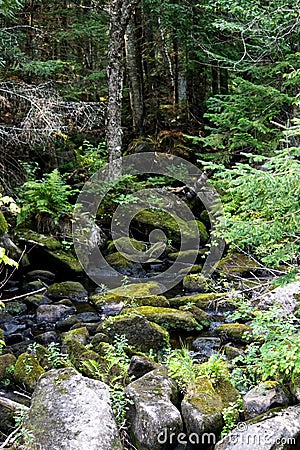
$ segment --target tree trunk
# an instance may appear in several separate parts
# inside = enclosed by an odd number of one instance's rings
[[[110,0],[110,8],[109,51],[108,50],[109,61],[107,73],[108,75],[108,104],[106,141],[109,154],[109,179],[116,179],[121,173],[121,166],[120,159],[122,155],[122,126],[121,119],[122,97],[124,66],[124,45],[125,31],[132,13],[140,0],[136,0],[132,1],[128,0]]]
[[[130,101],[132,113],[133,127],[134,134],[141,135],[143,131],[144,119],[144,95],[141,56],[141,52],[137,37],[136,28],[136,24],[133,18],[131,18],[128,24],[126,32],[126,49],[127,67],[130,86]]]

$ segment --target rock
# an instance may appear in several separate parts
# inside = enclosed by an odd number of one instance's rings
[[[183,285],[186,291],[191,292],[209,293],[213,291],[214,289],[214,281],[206,277],[201,274],[195,273],[197,274],[190,274],[185,276],[183,280]]]
[[[2,212],[0,210],[0,236],[4,235],[3,234],[8,232],[8,224]]]
[[[21,230],[19,229],[16,236],[18,240],[23,242],[29,246],[40,246],[44,247],[49,250],[56,250],[61,248],[61,245],[59,241],[53,237],[42,234],[29,230]]]
[[[233,275],[244,275],[250,272],[256,271],[262,267],[255,261],[242,253],[234,252],[229,254],[223,258],[217,263],[216,267],[219,272],[228,276]]]
[[[62,299],[67,298],[73,301],[80,302],[87,302],[88,298],[88,292],[81,283],[72,281],[64,281],[64,282],[52,284],[48,289],[48,295],[55,299]]]
[[[255,417],[267,411],[272,407],[285,406],[289,405],[289,400],[287,395],[284,389],[278,382],[274,381],[266,381],[257,386],[252,389],[245,395],[243,399],[245,418],[247,420]]]
[[[16,362],[16,358],[13,354],[9,353],[1,355],[0,356],[0,380],[2,381],[6,379],[12,380],[11,379],[13,378],[12,373],[13,375],[13,368]]]
[[[45,288],[45,292],[46,291],[46,287],[45,284],[40,281],[31,281],[23,286],[22,289],[23,293],[29,293],[41,290],[41,289]]]
[[[140,252],[145,252],[146,248],[145,244],[141,241],[136,240],[136,239],[125,236],[126,237],[121,237],[113,241],[109,242],[107,248],[110,253],[116,252],[118,251],[129,255],[133,253],[134,249]]]
[[[253,303],[257,308],[262,310],[266,310],[275,305],[278,305],[278,316],[291,314],[295,312],[299,308],[300,292],[300,281],[295,281],[297,282],[290,283],[282,287],[278,287],[267,293],[259,297]]]
[[[134,298],[133,300],[129,299],[129,302],[127,299],[126,305],[129,306],[146,306],[163,307],[167,308],[171,306],[170,305],[169,302],[165,296],[161,295],[149,295],[149,296],[138,298]]]
[[[229,323],[227,324],[223,324],[219,326],[214,329],[214,332],[219,335],[223,338],[227,340],[231,340],[234,342],[246,343],[249,342],[249,338],[251,335],[251,331],[252,331],[251,327],[244,324],[236,323]]]
[[[188,435],[195,433],[199,436],[201,436],[205,433],[212,433],[219,434],[223,426],[222,411],[224,407],[221,397],[215,390],[211,382],[207,378],[202,378],[197,382],[197,386],[190,388],[191,390],[185,397],[181,405],[182,414]]]
[[[76,315],[77,319],[81,320],[80,321],[89,323],[94,322],[99,322],[100,320],[100,316],[97,314],[93,312],[89,311],[90,312],[83,312]]]
[[[129,367],[127,372],[130,377],[132,376],[137,379],[143,377],[146,373],[150,372],[158,367],[158,366],[159,365],[149,358],[142,356],[138,355],[134,355],[131,359]]]
[[[149,321],[144,316],[128,315],[123,315],[105,319],[103,323],[99,325],[97,332],[105,333],[111,343],[114,341],[116,335],[120,336],[125,335],[129,346],[133,347],[137,350],[144,352],[148,352],[152,349],[156,352],[165,348],[169,342],[169,336],[166,330],[160,326]]]
[[[44,372],[44,370],[39,364],[35,357],[33,355],[26,353],[22,353],[18,358],[15,365],[14,372],[14,377],[17,383],[24,385],[31,391],[33,391],[40,377]]]
[[[106,304],[113,303],[124,303],[129,302],[133,299],[145,298],[154,295],[158,295],[162,292],[160,286],[156,283],[133,283],[135,284],[130,284],[97,294],[91,296],[90,299],[98,308]]]
[[[185,305],[187,306],[183,306],[179,307],[179,310],[190,312],[198,323],[204,328],[208,328],[210,325],[212,321],[212,319],[210,315],[199,308],[195,305]]]
[[[19,301],[12,301],[10,302],[5,302],[5,311],[8,313],[13,315],[17,315],[25,313],[27,310],[27,305]]]
[[[37,280],[39,280],[47,284],[49,284],[53,282],[55,278],[55,274],[52,272],[45,270],[35,270],[28,272],[26,275],[28,279],[32,281]]]
[[[83,276],[84,272],[80,263],[76,257],[71,253],[66,252],[61,250],[54,251],[44,251],[43,255],[45,259],[45,267],[49,268],[59,276],[62,272],[67,276],[74,277]]]
[[[192,344],[193,348],[195,349],[197,358],[199,357],[203,359],[203,358],[207,359],[208,358],[214,354],[217,353],[221,345],[221,341],[219,338],[213,337],[199,337],[193,341]]]
[[[270,411],[252,421],[240,424],[219,442],[215,445],[215,450],[287,450],[293,448],[298,449],[300,430],[300,405],[296,405],[281,409]]]
[[[119,252],[114,252],[114,253],[107,255],[105,259],[106,259],[107,263],[114,268],[119,272],[125,275],[138,277],[145,274],[142,264],[138,262],[132,261],[130,255],[123,254]]]
[[[53,302],[49,298],[43,295],[38,294],[34,294],[34,295],[27,296],[24,300],[25,303],[31,304],[35,306],[43,305],[47,304],[51,304]]]
[[[191,262],[195,261],[201,256],[203,252],[200,250],[196,250],[190,249],[192,250],[186,250],[177,252],[173,252],[168,254],[168,259],[169,259],[172,261],[174,261],[178,259],[176,258],[180,258],[180,261],[183,262]]]
[[[86,345],[87,341],[89,337],[89,334],[86,328],[87,327],[80,327],[62,334],[62,340],[63,344],[67,344],[66,343],[71,340],[74,340],[84,345]]]
[[[24,426],[33,437],[33,447],[45,450],[121,450],[122,446],[119,437],[111,406],[108,387],[102,382],[83,377],[73,369],[69,368],[51,370],[42,376],[35,390],[29,411],[26,415]]]
[[[76,315],[72,315],[72,316],[65,318],[67,319],[57,321],[56,324],[55,328],[59,331],[64,332],[70,330],[72,326],[76,325],[81,323],[79,319],[78,319]]]
[[[146,306],[138,307],[131,309],[135,314],[144,316],[148,320],[157,324],[161,326],[167,330],[174,330],[197,331],[201,331],[203,327],[196,320],[191,312],[178,310],[169,308],[165,308]],[[129,310],[124,309],[121,314],[125,313]]]
[[[169,300],[171,307],[176,307],[185,306],[191,304],[193,304],[199,308],[203,309],[204,308],[214,308],[218,301],[224,299],[225,295],[217,293],[200,293],[198,294],[190,295],[171,298]]]
[[[59,343],[59,338],[56,332],[52,331],[47,331],[49,332],[42,333],[36,336],[35,339],[37,342],[43,345],[48,345],[53,342],[57,343],[58,341]]]
[[[69,307],[64,305],[57,305],[51,304],[49,305],[41,305],[37,308],[36,315],[37,322],[40,323],[46,322],[49,323],[54,323],[59,320],[61,320],[74,313],[77,310],[73,307]]]
[[[131,401],[129,405],[128,417],[130,426],[130,434],[132,435],[134,443],[139,450],[162,450],[169,447],[159,438],[166,434],[167,443],[169,437],[173,432],[175,437],[182,431],[183,427],[181,416],[179,410],[174,406],[177,402],[177,392],[175,383],[168,377],[167,372],[165,368],[160,367],[140,378],[127,386],[125,390],[125,394]]]

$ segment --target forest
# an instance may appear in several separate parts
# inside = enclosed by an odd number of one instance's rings
[[[72,0],[0,0],[0,449],[85,450],[181,450],[296,449],[300,443],[300,213],[300,2],[247,0]]]

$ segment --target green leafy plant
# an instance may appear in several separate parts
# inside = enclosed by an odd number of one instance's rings
[[[229,433],[237,424],[239,421],[240,417],[240,413],[244,412],[243,411],[243,401],[241,396],[236,402],[231,402],[228,407],[224,408],[222,412],[223,419],[224,423],[224,426],[222,430],[221,435],[223,437]]]
[[[48,345],[48,347],[49,353],[47,357],[48,361],[53,369],[60,367],[65,367],[68,362],[68,359],[66,354],[61,353],[60,347],[59,344],[53,342]]]
[[[43,227],[50,230],[56,225],[58,225],[60,219],[65,217],[72,211],[72,206],[68,199],[75,192],[65,182],[57,168],[40,180],[32,181],[28,181],[24,184],[20,193],[20,197],[22,205],[21,211],[16,224],[21,225],[28,221],[33,221],[33,218],[37,223],[38,231],[43,231]]]

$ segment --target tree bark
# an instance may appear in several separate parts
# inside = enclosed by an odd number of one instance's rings
[[[122,155],[122,124],[121,119],[122,97],[123,84],[124,64],[124,59],[125,31],[131,16],[135,8],[141,0],[110,0],[110,6],[109,11],[110,15],[109,44],[109,48],[108,52],[109,60],[108,68],[107,72],[108,76],[108,102],[107,125],[106,141],[109,154],[109,171],[108,175],[109,179],[116,179],[121,173],[121,163],[120,159]]]

